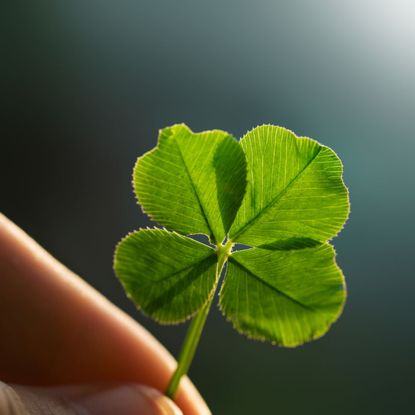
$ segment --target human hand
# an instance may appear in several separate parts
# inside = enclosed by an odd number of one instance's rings
[[[0,213],[0,380],[9,384],[0,383],[0,414],[48,414],[52,415],[89,414],[129,414],[168,414],[203,415],[211,413],[189,378],[183,378],[176,399],[177,406],[160,392],[165,389],[176,364],[175,360],[151,334],[106,299],[85,282],[53,258],[25,233]]]

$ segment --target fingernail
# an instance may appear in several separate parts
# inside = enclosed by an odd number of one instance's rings
[[[143,393],[155,405],[159,412],[158,413],[165,415],[182,415],[182,412],[171,399],[162,394],[158,391],[148,387],[144,386],[140,386]]]
[[[145,415],[182,415],[181,410],[168,398],[155,389],[141,385],[129,384],[116,387],[106,388],[84,396],[74,402],[71,402],[74,407],[83,414],[94,415],[132,415],[136,414]]]
[[[19,397],[15,391],[9,386],[0,381],[0,414],[5,415],[14,414],[12,413],[20,414],[25,414],[25,409],[24,405]]]

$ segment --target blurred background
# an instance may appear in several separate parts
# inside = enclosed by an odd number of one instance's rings
[[[288,127],[298,134],[310,136],[335,149],[345,163],[345,180],[351,192],[352,214],[344,231],[333,241],[348,284],[349,298],[343,315],[324,338],[296,349],[288,350],[249,340],[236,333],[215,308],[210,316],[190,374],[215,414],[411,414],[415,367],[414,189],[415,119],[415,4],[412,0],[335,2],[331,1],[197,1],[82,0],[66,2],[3,2],[0,11],[1,54],[0,61],[0,209],[59,259],[148,328],[176,356],[187,327],[159,326],[140,314],[126,298],[112,271],[113,247],[127,232],[150,224],[136,204],[130,182],[135,157],[155,146],[158,128],[185,121],[195,132],[219,127],[239,137],[257,124],[272,123]]]

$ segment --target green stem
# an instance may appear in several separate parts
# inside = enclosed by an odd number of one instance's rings
[[[189,368],[197,347],[211,304],[211,300],[210,300],[194,317],[188,329],[178,360],[178,365],[170,381],[165,394],[172,399],[173,399],[178,388],[182,376],[186,374]]]
[[[187,373],[193,359],[211,306],[214,295],[213,293],[208,301],[197,313],[190,324],[178,359],[178,364],[176,369],[171,378],[165,394],[173,400],[180,383],[181,377]],[[233,244],[229,240],[225,245],[217,244],[217,250],[218,260],[216,269],[215,290],[224,265],[231,252]]]

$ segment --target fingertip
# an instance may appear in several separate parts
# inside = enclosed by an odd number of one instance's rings
[[[40,385],[107,382],[146,384],[163,391],[177,363],[162,345],[145,329],[98,293],[84,281],[53,258],[21,229],[0,212],[0,272],[2,276],[0,295],[2,310],[0,317],[0,327],[3,333],[12,333],[0,340],[0,353],[8,358],[0,361],[0,375],[5,382],[27,383]],[[200,394],[188,378],[183,377],[175,400],[185,415],[207,415],[212,414]],[[48,364],[53,359],[54,365]]]
[[[179,388],[175,400],[183,408],[191,408],[189,413],[193,414],[202,415],[211,415],[212,413],[200,393],[195,386],[187,376],[186,376],[181,379]]]

